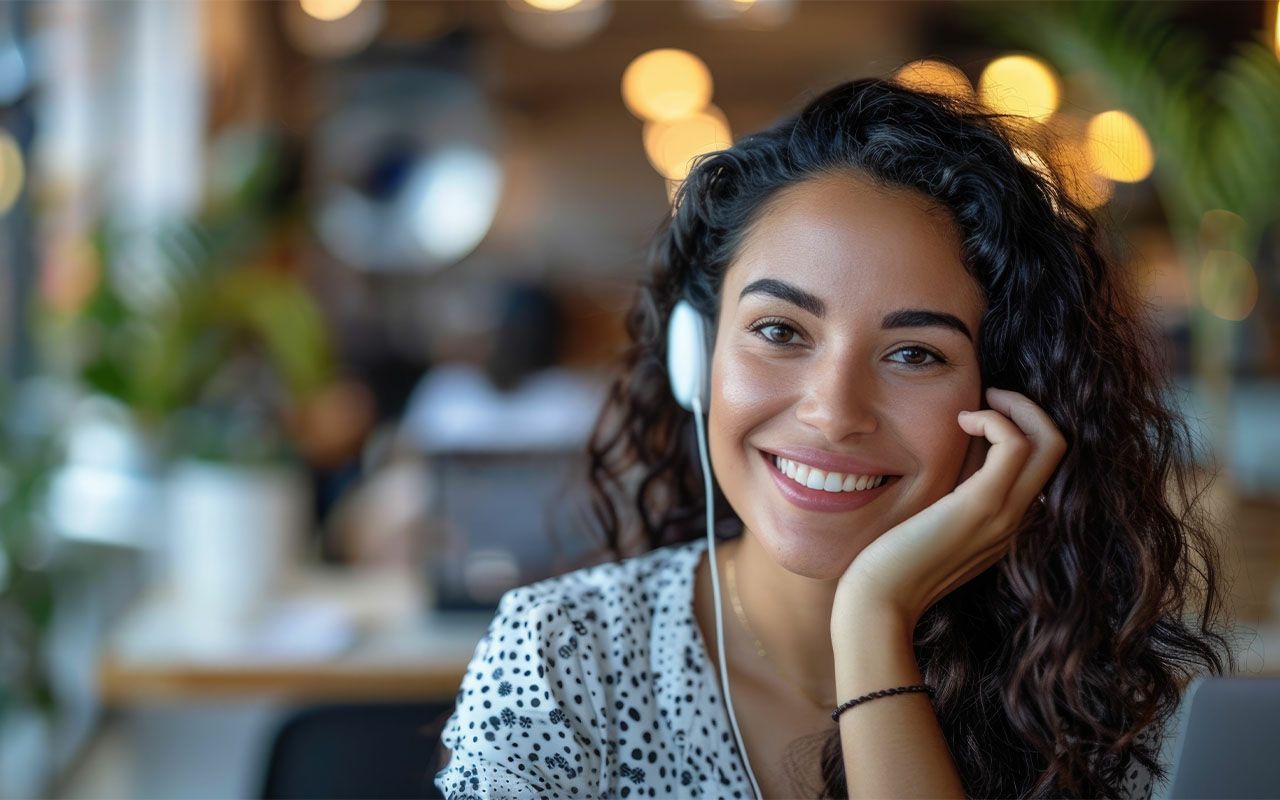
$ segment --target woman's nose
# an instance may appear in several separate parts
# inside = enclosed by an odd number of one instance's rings
[[[871,433],[877,429],[877,388],[873,376],[850,365],[847,360],[837,363],[833,360],[822,363],[805,382],[802,399],[795,408],[797,419],[819,431],[831,442],[840,442],[851,435]]]

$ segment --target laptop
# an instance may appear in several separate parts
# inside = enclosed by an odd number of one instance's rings
[[[1167,785],[1157,784],[1153,787],[1153,800],[1183,800],[1187,798],[1280,798],[1280,677],[1248,676],[1215,677],[1201,676],[1192,680],[1183,699],[1176,721],[1177,729],[1172,741],[1170,778]]]
[[[555,576],[595,561],[600,540],[585,529],[582,479],[585,472],[585,452],[579,449],[565,450],[546,449],[511,452],[462,451],[432,454],[428,466],[432,478],[431,497],[431,547],[427,565],[432,607],[441,612],[494,611],[502,594],[512,588]]]

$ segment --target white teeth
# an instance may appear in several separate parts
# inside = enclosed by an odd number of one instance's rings
[[[811,489],[837,493],[842,492],[861,491],[877,487],[887,480],[887,476],[862,476],[826,471],[776,456],[773,457],[776,467],[789,478]]]

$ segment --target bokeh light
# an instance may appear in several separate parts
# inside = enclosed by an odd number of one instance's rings
[[[1240,215],[1225,209],[1211,209],[1203,214],[1200,221],[1199,240],[1202,251],[1237,249],[1244,244],[1248,229],[1247,223]]]
[[[542,11],[554,12],[567,10],[580,4],[583,0],[523,0],[526,4],[535,9]]]
[[[978,83],[978,96],[985,105],[995,112],[1023,117],[1043,122],[1057,110],[1061,94],[1059,80],[1051,68],[1041,60],[1028,55],[1009,55],[994,60],[983,70]]]
[[[608,0],[507,0],[501,6],[502,18],[508,28],[523,40],[542,49],[563,49],[583,43],[601,32],[611,17],[613,6]]]
[[[1097,115],[1090,120],[1086,129],[1086,141],[1090,162],[1095,172],[1109,179],[1122,182],[1139,182],[1150,175],[1154,165],[1154,153],[1149,139],[1139,122],[1124,111],[1112,110]]]
[[[299,51],[314,57],[334,59],[350,56],[359,52],[371,44],[383,27],[386,6],[382,3],[363,3],[354,6],[342,16],[329,19],[318,17],[308,12],[304,6],[295,4],[280,4],[281,20],[286,37]]]
[[[310,16],[322,21],[336,21],[352,13],[360,4],[363,0],[299,0],[300,7]]]
[[[1085,142],[1085,120],[1072,114],[1063,114],[1055,118],[1053,134],[1044,155],[1056,172],[1061,182],[1061,190],[1070,200],[1087,209],[1096,209],[1106,204],[1114,195],[1114,183],[1094,171]]]
[[[698,57],[684,50],[665,48],[647,52],[634,59],[624,71],[622,79],[622,92],[624,103],[633,114],[646,121],[673,121],[701,111],[711,100],[713,88],[710,70]]]
[[[922,59],[907,64],[898,70],[894,77],[896,81],[910,88],[968,100],[973,99],[974,94],[973,86],[964,72],[952,64],[934,59]]]
[[[1273,13],[1274,24],[1273,27],[1273,49],[1279,59],[1280,57],[1280,0],[1277,0]]]
[[[1201,265],[1199,280],[1201,302],[1211,314],[1228,321],[1241,321],[1251,313],[1257,302],[1259,289],[1257,276],[1251,264],[1237,253],[1227,250],[1211,250],[1206,255]]]
[[[705,110],[672,122],[649,122],[645,124],[643,136],[646,155],[656,170],[665,177],[672,180],[684,180],[691,167],[690,161],[698,155],[726,148],[732,145],[732,134],[726,117],[718,107],[710,105]]]
[[[25,167],[20,147],[14,138],[6,131],[0,130],[0,215],[7,213],[12,207],[20,195],[25,182]]]

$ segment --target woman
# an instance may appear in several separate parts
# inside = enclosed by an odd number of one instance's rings
[[[592,437],[590,479],[598,520],[616,560],[508,592],[473,659],[442,740],[453,756],[436,781],[449,797],[699,796],[764,797],[1147,796],[1166,768],[1157,761],[1163,731],[1193,674],[1234,672],[1234,658],[1222,634],[1217,556],[1191,473],[1188,430],[1169,406],[1152,336],[1119,273],[1103,256],[1092,217],[1015,156],[1010,125],[959,102],[867,78],[836,87],[769,129],[698,160],[653,248],[652,273],[627,321],[634,343]],[[702,314],[713,332],[707,435],[715,487],[716,559],[708,559],[695,421],[672,397],[665,370],[667,318],[681,298]],[[711,586],[713,565],[729,596],[723,642],[731,696],[722,698]]]

